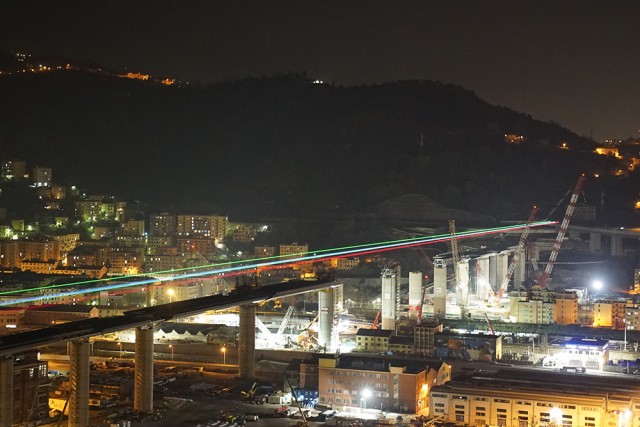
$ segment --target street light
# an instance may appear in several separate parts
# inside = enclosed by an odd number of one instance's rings
[[[171,360],[173,363],[174,359],[174,352],[173,345],[169,345],[169,347],[171,350]]]
[[[224,345],[221,349],[221,351],[223,355],[223,364],[226,365],[226,348]]]
[[[117,342],[117,344],[119,348],[120,358],[122,358],[123,353],[122,344],[121,342]]]
[[[170,304],[172,302],[172,298],[175,294],[175,292],[173,288],[169,288],[167,291],[167,293],[169,297],[169,300]]]
[[[371,396],[372,394],[370,389],[366,389],[362,390],[362,399],[364,403],[364,409],[366,409],[367,401]]]

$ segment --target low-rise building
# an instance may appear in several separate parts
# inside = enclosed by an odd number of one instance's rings
[[[561,352],[554,354],[555,366],[559,368],[578,368],[578,370],[586,369],[602,371],[604,367],[609,361],[609,344],[608,340],[600,339],[573,338],[563,343]]]
[[[484,369],[465,377],[431,388],[429,395],[429,416],[442,417],[444,422],[450,422],[458,425],[520,427],[536,426],[635,427],[639,426],[640,400],[640,384],[637,379],[621,378],[614,382],[606,377],[588,376],[572,373],[546,373],[541,376],[539,371],[507,369],[489,370]]]
[[[24,307],[6,307],[2,306],[0,309],[0,334],[8,333],[9,332],[14,332],[22,326],[25,309]]]
[[[50,325],[55,323],[72,321],[89,318],[99,317],[100,313],[99,308],[95,306],[85,305],[55,304],[50,304],[46,305],[38,305],[30,306],[25,309],[24,322],[25,325]]]
[[[393,330],[375,329],[370,329],[360,328],[356,334],[356,341],[355,350],[357,351],[381,353],[389,351],[389,341],[393,333]]]
[[[451,367],[445,363],[401,358],[356,356],[352,355],[342,355],[338,357],[321,355],[318,361],[318,387],[320,404],[329,405],[338,410],[346,410],[351,407],[373,408],[385,411],[400,411],[414,413],[427,407],[429,389],[434,385],[444,383],[450,379]]]
[[[452,331],[447,330],[435,334],[435,347],[433,357],[465,360],[488,361],[494,362],[502,358],[502,335],[477,334],[469,333],[462,334]]]
[[[414,338],[411,336],[400,336],[392,335],[389,340],[389,350],[392,354],[397,355],[397,354],[410,355],[414,354]]]

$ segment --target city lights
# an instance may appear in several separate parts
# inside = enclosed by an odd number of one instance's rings
[[[421,237],[382,242],[357,245],[312,251],[295,258],[278,256],[268,257],[245,261],[236,261],[182,269],[192,271],[192,273],[179,274],[161,282],[173,282],[181,280],[228,274],[232,275],[252,272],[259,268],[267,269],[302,263],[309,263],[328,259],[391,251],[404,248],[408,248],[442,242],[447,242],[451,236],[447,233],[426,237]],[[0,301],[0,306],[16,304],[66,296],[71,296],[110,290],[131,288],[143,285],[157,284],[159,280],[155,278],[147,278],[142,280],[110,285],[97,286],[88,290],[67,291],[45,296],[28,297],[12,300]],[[457,239],[464,239],[520,230],[526,226],[526,224],[472,230],[457,233]],[[139,277],[140,275],[125,276],[108,278],[103,280],[98,279],[19,290],[3,291],[0,295],[5,295],[59,287],[70,287],[76,285],[85,285],[91,283],[101,283],[128,278]],[[530,227],[538,227],[554,225],[554,221],[541,221],[530,224]],[[157,273],[167,273],[172,271],[169,270]],[[204,271],[193,271],[198,269],[207,269]]]

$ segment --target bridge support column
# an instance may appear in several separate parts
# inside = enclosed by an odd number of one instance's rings
[[[332,350],[333,323],[334,319],[334,298],[333,291],[330,287],[329,289],[323,289],[319,291],[318,300],[318,345],[327,352],[331,352]]]
[[[520,253],[519,257],[516,262],[514,271],[513,276],[514,289],[518,290],[523,289],[523,284],[526,279],[526,254],[524,248],[522,253]],[[515,254],[515,247],[514,252]]]
[[[589,236],[589,247],[591,252],[600,252],[601,248],[602,242],[601,243],[602,235],[599,233],[590,233]]]
[[[238,361],[239,377],[243,379],[255,379],[255,345],[256,325],[255,321],[256,311],[256,304],[247,304],[239,307],[239,334],[238,357]]]
[[[447,279],[447,266],[445,260],[440,258],[436,258],[433,260],[434,270],[433,306],[434,313],[433,314],[435,319],[440,319],[444,320],[446,316]]]
[[[134,394],[134,410],[147,413],[153,413],[153,356],[154,352],[153,341],[153,328],[144,328],[138,327],[136,330],[135,355]]]
[[[499,293],[499,291],[506,276],[508,271],[509,265],[509,251],[504,251],[497,254],[496,265],[496,289]]]
[[[490,253],[486,255],[488,255],[489,259],[489,285],[496,295],[499,290],[500,283],[498,283],[498,253]]]
[[[0,427],[11,427],[13,424],[13,379],[14,375],[13,368],[13,358],[10,357],[0,359]]]
[[[481,300],[485,301],[489,299],[489,258],[485,255],[484,255],[476,259],[475,269],[476,277],[476,297]]]
[[[621,256],[625,253],[623,253],[622,240],[623,240],[622,236],[611,235],[611,256]]]
[[[69,416],[68,427],[87,427],[89,424],[89,396],[90,358],[90,344],[86,341],[72,341],[70,345],[69,380],[70,384],[69,411]]]

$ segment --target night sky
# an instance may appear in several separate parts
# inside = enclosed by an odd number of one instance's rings
[[[78,61],[91,60],[110,68],[164,75],[189,81],[212,82],[238,77],[267,75],[278,72],[305,71],[312,77],[339,84],[356,84],[408,79],[432,79],[464,86],[493,104],[505,105],[543,120],[555,120],[582,135],[593,133],[594,139],[640,137],[640,2],[634,1],[426,1],[384,1],[364,0],[314,1],[238,0],[216,1],[41,1],[2,1],[0,8],[0,49],[60,56]]]

